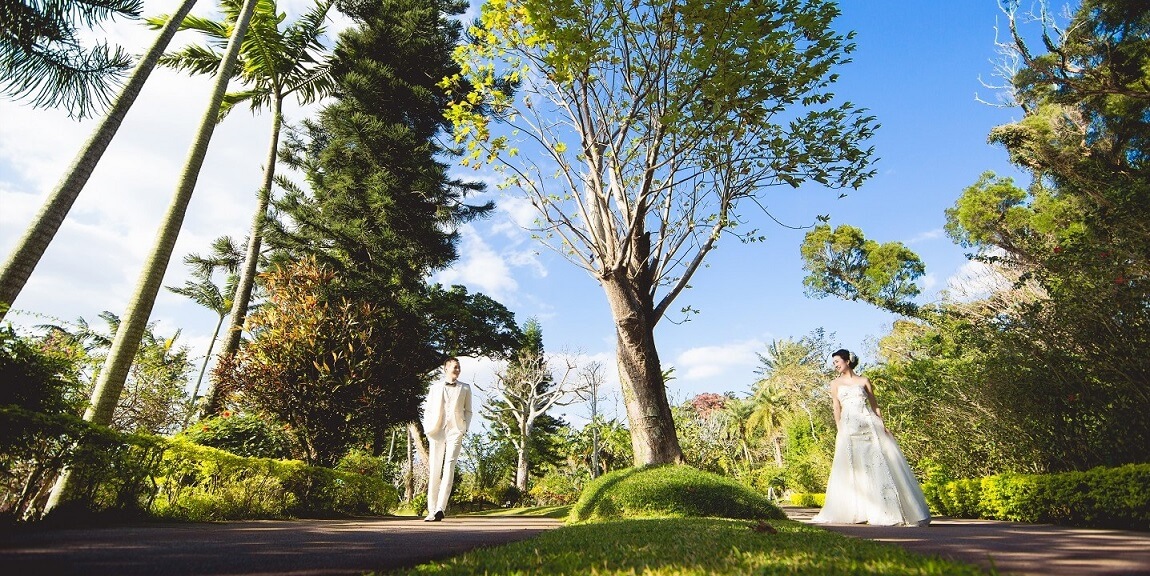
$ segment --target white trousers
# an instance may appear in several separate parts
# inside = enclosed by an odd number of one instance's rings
[[[445,511],[453,486],[455,465],[459,455],[464,433],[459,431],[448,431],[443,437],[437,438],[428,436],[429,444],[429,471],[427,504],[429,512]]]

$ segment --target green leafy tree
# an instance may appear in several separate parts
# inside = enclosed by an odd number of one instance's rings
[[[21,291],[107,148],[157,62],[177,30],[177,25],[173,23],[162,29],[152,46],[141,58],[106,115],[98,124],[92,135],[77,154],[68,170],[48,196],[43,206],[14,248],[0,271],[0,320],[5,315]],[[2,10],[18,10],[26,15],[30,14],[27,5],[17,0],[4,0]],[[192,9],[197,0],[184,0],[178,8],[175,18],[177,22]],[[0,17],[0,26],[21,26],[17,22],[25,16]],[[0,40],[0,60],[6,59],[7,42],[13,37],[3,33]],[[12,75],[14,82],[18,75]]]
[[[188,348],[178,344],[179,331],[169,337],[156,334],[154,322],[147,327],[125,383],[124,392],[118,400],[114,418],[108,425],[120,431],[159,434],[172,433],[180,429],[186,413],[186,386],[191,368]],[[83,384],[83,392],[90,394],[113,340],[112,336],[121,326],[120,318],[106,310],[99,315],[106,325],[106,330],[93,326],[82,318],[73,323],[50,324],[41,326],[48,333],[43,341],[55,354],[70,358],[77,375]]]
[[[106,42],[98,43],[87,51],[80,42],[81,27],[93,28],[114,17],[139,18],[143,0],[53,0],[42,2],[23,0],[1,0],[0,7],[0,92],[9,98],[30,100],[34,106],[43,107],[65,106],[73,117],[84,118],[108,103],[112,90],[132,63],[131,57],[120,47],[111,48]]]
[[[884,309],[907,315],[915,315],[919,309],[911,300],[920,293],[914,281],[925,273],[925,268],[919,257],[899,242],[880,243],[865,239],[860,229],[847,225],[839,226],[833,230],[823,223],[806,234],[800,251],[808,274],[804,280],[808,295],[819,298],[832,294],[847,300],[863,301]]]
[[[349,447],[373,441],[376,431],[416,417],[425,381],[404,364],[426,365],[438,360],[433,350],[423,351],[425,358],[412,357],[416,350],[396,350],[394,335],[406,329],[406,316],[341,291],[337,275],[307,259],[292,265],[277,266],[265,275],[268,301],[249,318],[253,339],[232,358],[217,363],[217,381],[245,411],[269,414],[289,425],[309,461],[331,467]]]
[[[833,376],[826,363],[831,351],[830,341],[834,336],[819,329],[796,341],[790,339],[776,340],[768,344],[765,353],[758,354],[759,364],[755,371],[760,377],[752,386],[752,398],[755,408],[748,420],[748,428],[753,431],[762,431],[774,447],[776,466],[783,466],[782,447],[784,433],[783,428],[795,412],[801,412],[810,426],[812,435],[816,437],[816,412],[824,412],[827,401],[823,392],[826,384]]]
[[[1034,51],[1019,28],[1015,1],[1005,5],[1012,37],[1006,47],[1018,65],[1004,69],[1008,99],[1022,109],[1022,120],[993,129],[989,139],[1005,148],[1013,163],[1034,173],[1034,182],[1024,189],[989,173],[967,189],[947,214],[949,234],[1016,287],[993,295],[977,305],[960,308],[960,341],[982,344],[986,358],[975,360],[982,393],[976,398],[1002,410],[1004,426],[1021,431],[1029,452],[1015,456],[1041,470],[1081,469],[1095,465],[1145,461],[1150,440],[1150,426],[1137,416],[1150,402],[1149,378],[1138,343],[1150,341],[1150,168],[1147,144],[1150,140],[1150,71],[1144,66],[1150,45],[1150,15],[1141,3],[1118,0],[1086,0],[1061,24],[1045,9],[1040,17],[1043,51]]]
[[[243,325],[253,288],[274,177],[283,118],[282,109],[285,99],[293,95],[301,105],[310,103],[330,94],[334,87],[322,41],[325,31],[324,24],[332,1],[319,2],[289,25],[280,29],[287,16],[280,12],[276,0],[261,0],[256,5],[248,32],[241,46],[233,77],[242,82],[243,90],[225,94],[220,111],[221,121],[237,104],[248,103],[254,113],[266,107],[272,115],[271,134],[262,183],[257,193],[257,206],[252,222],[244,264],[231,301],[231,319],[221,357],[231,356],[238,349]],[[238,0],[222,0],[224,20],[219,21],[193,16],[184,17],[181,28],[199,32],[209,40],[209,46],[191,45],[161,58],[160,64],[195,74],[210,75],[217,71],[232,30],[241,12],[242,2]],[[206,413],[213,413],[218,409],[219,399],[210,394],[204,408]],[[165,16],[148,20],[154,28],[167,24]]]
[[[743,212],[773,186],[798,186],[807,180],[832,187],[857,187],[870,176],[871,150],[861,144],[874,132],[874,119],[849,103],[836,104],[830,89],[853,47],[850,34],[837,33],[831,25],[839,11],[833,2],[786,0],[777,2],[666,0],[571,2],[514,0],[485,4],[471,42],[457,52],[462,74],[444,81],[456,97],[449,112],[458,142],[468,147],[467,164],[492,162],[506,173],[508,186],[521,189],[539,212],[543,239],[602,285],[616,324],[618,359],[637,465],[682,461],[653,331],[722,236],[748,241],[762,238],[755,230],[742,229]]]

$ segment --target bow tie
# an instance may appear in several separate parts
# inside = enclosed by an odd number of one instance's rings
[[[454,382],[444,382],[444,385],[449,386],[454,386],[458,385],[458,381]]]

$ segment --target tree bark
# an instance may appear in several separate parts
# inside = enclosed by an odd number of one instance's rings
[[[619,278],[617,274],[601,279],[616,326],[618,368],[627,411],[634,452],[634,462],[636,466],[684,462],[674,425],[653,334],[654,324],[650,310],[649,299],[636,290],[629,278]]]
[[[224,344],[219,354],[219,359],[230,358],[238,351],[250,298],[254,285],[263,233],[275,171],[279,137],[282,125],[282,99],[277,95],[273,95],[273,118],[272,131],[263,182],[258,194],[257,208],[253,216],[244,265],[234,296],[229,325]],[[213,385],[204,406],[202,416],[207,417],[219,411],[223,402],[218,385]]]
[[[137,288],[122,319],[93,391],[90,404],[84,415],[86,421],[109,426],[143,335],[179,234],[211,138],[218,120],[219,110],[253,11],[258,0],[245,0],[226,51],[222,58],[209,104],[202,118],[170,206],[163,220],[152,252],[149,256],[137,284]],[[46,507],[46,511],[63,501],[67,493],[71,475],[68,469],[61,473]]]
[[[65,176],[60,180],[0,271],[0,321],[9,310],[4,304],[12,305],[24,286],[112,140],[158,61],[182,22],[198,0],[184,0],[172,18],[162,29],[152,46],[139,62],[107,114],[77,155]]]

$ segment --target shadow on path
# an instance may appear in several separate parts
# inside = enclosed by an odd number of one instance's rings
[[[1005,574],[1087,576],[1127,574],[1150,574],[1150,533],[1119,530],[1079,528],[1049,525],[936,517],[927,528],[818,524],[824,528],[849,536],[893,543],[918,553],[939,556],[988,568],[992,567]],[[790,518],[807,523],[818,510],[813,508],[783,508]]]
[[[117,527],[51,530],[5,534],[0,542],[0,563],[6,574],[23,575],[37,574],[98,576],[105,575],[359,575],[372,570],[388,570],[457,555],[472,549],[523,540],[561,525],[559,520],[536,517],[450,517],[441,522],[425,523],[422,519],[405,517],[338,520],[260,521],[184,524],[149,524]]]

